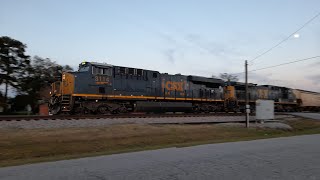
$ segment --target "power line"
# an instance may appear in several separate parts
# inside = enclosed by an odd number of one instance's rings
[[[274,65],[266,67],[261,68],[248,71],[248,72],[252,72],[261,70],[268,69],[280,66],[291,64],[303,61],[311,60],[316,58],[320,58],[320,54],[319,56],[315,56],[307,58],[296,60],[280,64],[276,65]],[[234,75],[239,74],[246,73],[244,72],[241,72],[237,73],[230,73]]]
[[[262,53],[256,56],[256,57],[249,61],[249,63],[252,63],[257,59],[271,51],[275,48],[277,47],[289,39],[298,32],[314,20],[318,17],[320,16],[320,12],[317,13],[317,14],[310,19],[299,28],[288,36],[273,46]]]
[[[311,57],[303,59],[293,61],[289,62],[276,65],[266,67],[252,70],[248,72],[258,71],[261,70],[268,69],[280,66],[291,64],[303,61],[311,60],[312,59],[319,58],[320,56],[313,56],[315,57]]]

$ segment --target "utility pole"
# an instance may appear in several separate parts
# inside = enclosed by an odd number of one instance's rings
[[[246,111],[246,127],[249,128],[249,116],[250,110],[248,89],[248,64],[246,59],[245,61],[245,105],[246,109],[245,107]]]

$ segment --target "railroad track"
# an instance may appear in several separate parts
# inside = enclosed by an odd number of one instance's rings
[[[26,116],[19,115],[7,116],[0,116],[0,121],[20,121],[25,120],[23,121],[40,120],[69,120],[90,119],[105,119],[126,118],[154,118],[175,117],[198,117],[219,116],[243,116],[246,114],[242,113],[192,113],[177,114],[179,113],[173,114],[140,114],[132,113],[130,114],[119,114],[113,115],[115,114],[105,115],[64,115],[44,116],[38,116],[34,115]],[[250,114],[253,115],[255,114]]]

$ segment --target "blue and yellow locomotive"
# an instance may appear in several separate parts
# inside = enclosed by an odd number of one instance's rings
[[[51,98],[49,104],[50,114],[71,113],[77,114],[82,113],[97,113],[101,114],[112,113],[122,113],[136,111],[169,112],[188,112],[193,111],[200,112],[223,111],[225,106],[224,82],[220,79],[200,77],[198,76],[186,76],[179,74],[172,75],[155,71],[135,68],[116,66],[104,63],[88,62],[84,62],[79,65],[79,70],[75,72],[64,72],[62,75],[62,80],[52,84]]]
[[[76,114],[81,114],[94,113],[101,114],[116,113],[139,112],[204,112],[227,111],[244,111],[245,107],[245,84],[238,82],[225,82],[220,79],[178,74],[173,75],[151,70],[110,65],[105,63],[88,62],[84,62],[79,65],[78,71],[74,72],[64,72],[60,81],[53,83],[49,105],[49,110],[51,114],[67,113]],[[308,109],[319,110],[320,106],[320,94],[318,93],[270,85],[259,85],[250,83],[248,95],[252,111],[255,109],[255,100],[260,99],[275,100],[275,110],[282,111],[294,111]]]

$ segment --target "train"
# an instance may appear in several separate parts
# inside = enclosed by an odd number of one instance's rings
[[[49,113],[53,115],[65,113],[70,114],[112,114],[136,112],[149,112],[153,113],[174,112],[245,112],[245,84],[240,82],[227,81],[217,78],[211,78],[199,76],[162,73],[158,71],[112,65],[111,64],[94,62],[83,62],[79,64],[79,69],[74,72],[63,72],[60,80],[51,84],[50,100],[49,101]],[[275,100],[275,111],[300,111],[307,110],[320,111],[320,93],[271,85],[260,85],[249,83],[249,102],[251,111],[255,111],[255,103],[257,99]]]

